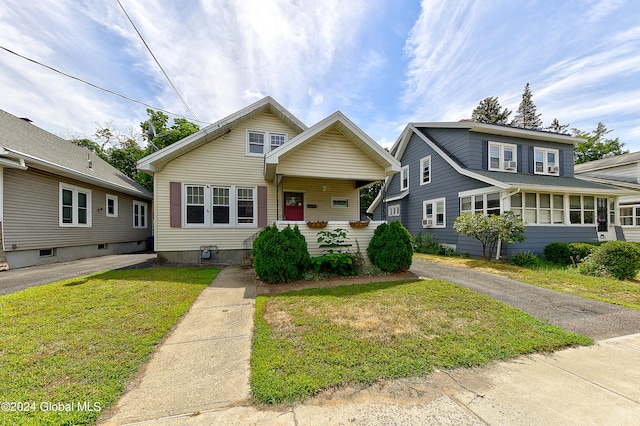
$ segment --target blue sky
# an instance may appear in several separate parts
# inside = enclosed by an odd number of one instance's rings
[[[480,1],[410,0],[240,0],[120,0],[123,6],[199,121],[212,123],[269,94],[309,126],[339,109],[378,142],[390,147],[408,121],[456,121],[468,117],[482,99],[496,95],[504,107],[516,110],[525,84],[529,81],[536,106],[546,126],[556,117],[562,123],[590,132],[601,120],[631,151],[640,151],[640,2],[633,0],[486,0]],[[195,121],[168,83],[115,0],[40,0],[26,4],[23,0],[0,0],[0,46],[105,88]],[[93,135],[97,123],[111,122],[120,132],[127,133],[146,118],[145,107],[96,89],[0,50],[0,109],[33,120],[34,124],[63,137]]]

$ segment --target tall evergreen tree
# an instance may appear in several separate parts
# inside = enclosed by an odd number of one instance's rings
[[[512,112],[505,108],[503,109],[499,102],[497,97],[487,97],[479,103],[472,113],[472,120],[476,122],[492,124],[499,124],[504,125],[508,124],[508,119]]]
[[[537,109],[532,99],[532,94],[529,83],[527,82],[523,91],[522,100],[510,125],[516,127],[528,129],[538,130],[542,129],[542,120],[540,119],[541,115],[537,113]]]

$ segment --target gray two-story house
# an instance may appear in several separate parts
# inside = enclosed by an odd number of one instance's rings
[[[401,172],[387,179],[384,187],[368,211],[377,219],[390,221],[399,220],[412,235],[429,233],[435,235],[438,241],[455,248],[458,252],[474,256],[482,254],[478,241],[457,234],[453,228],[454,220],[464,212],[489,215],[511,210],[522,217],[526,224],[526,242],[502,247],[500,256],[508,258],[512,253],[529,251],[539,255],[550,242],[602,241],[623,238],[620,230],[617,204],[619,196],[627,194],[626,190],[574,178],[573,148],[581,139],[556,133],[465,121],[448,123],[409,123],[390,151],[402,164]]]

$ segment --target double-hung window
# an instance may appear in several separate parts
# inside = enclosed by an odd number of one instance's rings
[[[91,227],[91,191],[87,189],[60,183],[60,212],[59,225],[64,226]]]
[[[535,148],[534,155],[534,169],[536,174],[559,175],[559,151],[554,149]]]
[[[246,154],[249,155],[259,156],[277,148],[285,143],[287,139],[287,135],[283,133],[247,130],[247,141]]]
[[[444,228],[446,225],[445,205],[445,201],[444,197],[439,199],[429,200],[423,201],[423,227],[440,227]]]
[[[489,170],[515,172],[517,171],[517,146],[515,145],[495,142],[488,142],[488,166]]]
[[[142,229],[147,228],[147,203],[137,201],[133,201],[133,227],[137,229]]]
[[[118,217],[118,197],[114,195],[109,195],[108,193],[106,196],[106,216],[109,217]]]
[[[591,196],[569,195],[569,216],[571,224],[595,224],[595,198]]]
[[[468,213],[490,215],[499,215],[501,210],[500,192],[495,192],[495,193],[481,194],[466,196],[460,199],[461,206],[460,204],[461,213]]]
[[[184,227],[255,227],[257,223],[257,210],[256,189],[252,187],[245,187],[230,185],[226,186],[220,185],[197,185],[185,184],[183,205],[184,217]]]
[[[421,180],[421,185],[427,184],[431,182],[431,156],[428,156],[420,160]]]
[[[401,180],[400,185],[400,189],[401,191],[405,190],[409,188],[409,165],[405,166],[401,169],[400,178]]]

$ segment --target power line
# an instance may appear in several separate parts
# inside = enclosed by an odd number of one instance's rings
[[[111,90],[104,88],[92,83],[59,70],[50,66],[37,61],[15,52],[1,45],[0,49],[33,63],[48,69],[64,76],[88,85],[92,87],[127,100],[147,107],[159,111],[169,114],[173,116],[187,118],[180,114],[174,113],[134,99]],[[200,123],[211,124],[211,123],[195,119],[195,121]]]
[[[152,51],[143,37],[126,11],[120,0],[116,0],[127,18],[135,30],[139,37],[162,72],[172,88],[182,102],[186,108],[191,114],[196,121],[199,121],[196,115],[188,105],[177,89]]]

